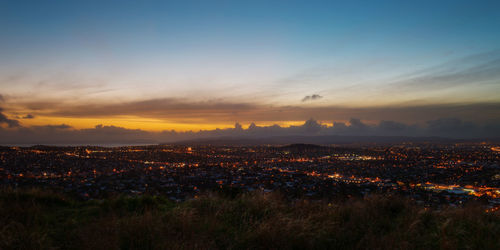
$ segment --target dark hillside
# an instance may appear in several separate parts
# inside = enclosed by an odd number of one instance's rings
[[[59,194],[38,190],[19,191],[3,190],[0,194],[0,249],[286,249],[500,249],[500,216],[498,212],[488,213],[478,205],[457,209],[434,210],[417,206],[404,199],[387,196],[373,196],[362,199],[353,199],[341,203],[301,200],[290,202],[275,193],[267,194],[256,193],[230,198],[218,195],[207,195],[181,203],[174,203],[159,196],[121,197],[106,200],[78,201]]]

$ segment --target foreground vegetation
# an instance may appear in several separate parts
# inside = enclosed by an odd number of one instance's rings
[[[0,194],[0,249],[270,249],[323,249],[327,248],[346,249],[500,249],[500,214],[485,213],[483,208],[474,206],[458,209],[446,209],[439,211],[419,207],[404,199],[387,196],[375,196],[338,203],[303,201],[289,202],[278,194],[243,194],[233,198],[210,194],[178,204],[161,197],[145,196],[133,198],[121,197],[99,201],[78,201],[57,193],[39,190],[2,190]]]

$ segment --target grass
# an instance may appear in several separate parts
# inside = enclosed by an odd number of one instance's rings
[[[0,249],[329,249],[500,249],[500,214],[485,213],[483,208],[472,205],[464,208],[446,209],[438,211],[417,206],[404,198],[388,196],[370,196],[363,199],[352,199],[341,203],[316,202],[305,200],[290,202],[279,194],[246,193],[233,198],[214,194],[209,194],[181,203],[174,203],[161,196],[119,197],[104,200],[81,201],[53,192],[35,189],[31,190],[0,190]]]

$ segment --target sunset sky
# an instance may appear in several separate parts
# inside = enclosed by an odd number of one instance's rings
[[[349,125],[352,118],[360,119],[367,124],[377,124],[381,121],[393,121],[408,125],[424,126],[429,120],[454,119],[481,125],[500,124],[500,1],[190,1],[3,1],[0,6],[0,127],[6,131],[65,124],[75,130],[93,128],[100,125],[159,132],[165,130],[194,131],[233,127],[238,121],[245,129],[253,122],[259,126],[279,125],[283,127],[302,125],[309,118],[331,127],[335,121]]]

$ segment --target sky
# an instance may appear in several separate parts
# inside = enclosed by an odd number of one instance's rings
[[[0,0],[0,132],[15,141],[23,131],[40,131],[47,128],[69,130],[75,133],[105,127],[150,133],[175,130],[181,132],[235,128],[236,122],[246,130],[253,123],[261,127],[279,126],[283,128],[305,126],[305,121],[312,119],[323,126],[334,127],[335,123],[349,126],[356,120],[375,128],[387,121],[428,131],[434,121],[445,121],[451,124],[472,124],[475,130],[459,130],[466,134],[483,136],[495,135],[500,119],[500,1],[257,1],[49,1]]]

